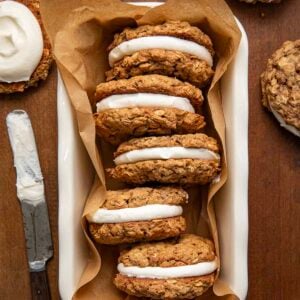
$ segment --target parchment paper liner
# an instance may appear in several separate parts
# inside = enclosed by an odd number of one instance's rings
[[[119,31],[125,27],[146,24],[158,24],[168,20],[183,20],[200,27],[212,38],[218,59],[214,78],[210,87],[206,107],[207,133],[217,138],[222,146],[222,172],[219,181],[207,187],[197,187],[189,189],[190,197],[190,202],[185,211],[189,231],[213,238],[218,256],[219,250],[218,235],[214,210],[213,196],[222,186],[226,182],[227,172],[225,145],[225,128],[219,84],[219,80],[236,52],[240,39],[240,32],[235,22],[231,11],[223,0],[169,0],[164,5],[151,9],[145,7],[129,5],[118,0],[70,0],[66,1],[52,0],[41,0],[41,10],[44,23],[53,45],[54,55],[68,93],[76,113],[80,135],[96,170],[96,179],[85,206],[82,222],[89,247],[90,253],[86,268],[81,278],[76,292],[73,299],[136,299],[120,292],[113,286],[112,279],[116,271],[116,261],[119,251],[118,247],[104,246],[94,246],[87,233],[86,228],[85,215],[97,209],[104,202],[106,189],[117,189],[123,186],[105,177],[104,168],[112,164],[112,147],[98,141],[98,147],[90,102],[96,85],[104,80],[104,73],[108,68],[106,48],[113,38],[113,33]],[[202,299],[214,299],[221,295],[225,299],[237,299],[228,286],[218,279],[214,285],[213,290],[200,297]]]

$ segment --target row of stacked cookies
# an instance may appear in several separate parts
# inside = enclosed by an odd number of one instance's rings
[[[119,258],[118,271],[114,281],[117,287],[131,295],[156,299],[173,298],[190,299],[202,294],[213,284],[218,266],[213,244],[210,240],[191,234],[185,234],[186,224],[182,206],[188,202],[188,194],[180,185],[209,184],[220,173],[220,159],[219,148],[216,140],[202,133],[206,121],[200,112],[204,99],[201,89],[208,85],[214,73],[212,68],[214,52],[210,38],[199,29],[185,22],[172,21],[159,25],[147,25],[136,28],[127,28],[115,36],[108,50],[111,69],[106,74],[107,82],[98,84],[95,94],[95,119],[97,134],[104,140],[118,147],[114,154],[115,167],[106,170],[109,176],[122,182],[139,185],[148,183],[167,184],[166,186],[139,187],[115,191],[108,191],[103,206],[87,217],[91,236],[98,243],[115,245],[127,243],[148,242],[134,245],[122,252]]]

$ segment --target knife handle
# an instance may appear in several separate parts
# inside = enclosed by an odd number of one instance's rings
[[[48,282],[46,270],[42,270],[44,271],[36,272],[30,272],[31,281],[31,285],[32,299],[35,300],[50,300],[51,298]]]

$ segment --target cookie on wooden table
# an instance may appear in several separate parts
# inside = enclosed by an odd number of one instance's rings
[[[300,137],[300,40],[294,41],[286,41],[281,48],[276,51],[275,52],[268,61],[266,71],[261,75],[262,97],[262,104],[269,109],[283,127],[297,136]]]
[[[185,220],[182,216],[182,205],[186,204],[188,200],[188,193],[179,187],[169,187],[167,186],[154,188],[144,187],[114,191],[107,191],[105,204],[95,212],[87,216],[89,223],[89,230],[92,237],[96,242],[104,244],[114,244],[131,243],[141,241],[159,240],[176,236],[185,231],[186,225]]]
[[[45,30],[43,26],[40,14],[40,0],[19,0],[17,1],[6,1],[0,2],[0,22],[2,18],[0,33],[0,93],[7,93],[22,92],[29,87],[37,85],[39,81],[47,78],[52,61],[51,46]]]
[[[143,184],[147,182],[174,183],[191,185],[192,184],[206,184],[212,181],[218,174],[220,170],[220,161],[219,148],[215,139],[203,134],[200,133],[196,134],[179,135],[155,137],[136,138],[122,143],[114,154],[116,167],[107,169],[108,174],[113,178],[123,182],[135,184]]]
[[[183,81],[187,81],[199,87],[207,85],[214,73],[212,68],[214,52],[211,39],[196,26],[191,26],[188,22],[176,21],[170,21],[163,24],[155,25],[145,25],[135,28],[126,28],[120,33],[116,34],[112,43],[108,48],[109,54],[109,62],[112,69],[106,73],[107,80],[120,79],[125,79],[133,76],[149,74],[159,74],[177,78]]]
[[[147,135],[163,135],[177,133],[195,133],[200,131],[205,126],[204,117],[196,113],[200,108],[203,102],[203,96],[201,90],[190,84],[176,79],[161,75],[145,75],[143,76],[136,76],[129,79],[116,80],[99,84],[96,88],[95,96],[97,111],[94,116],[96,126],[97,134],[105,140],[113,144],[117,144],[132,137],[137,137]]]
[[[207,291],[213,284],[215,280],[215,273],[218,267],[217,259],[214,250],[214,246],[212,241],[193,234],[186,234],[172,240],[160,242],[135,245],[132,249],[123,251],[119,257],[118,272],[114,280],[116,287],[130,295],[141,297],[148,297],[152,299],[193,299]]]

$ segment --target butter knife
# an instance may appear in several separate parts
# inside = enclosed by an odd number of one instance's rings
[[[43,176],[42,176],[35,140],[32,125],[27,113],[22,110],[15,110],[7,115],[6,121],[11,147],[13,151],[14,161],[17,177],[16,183],[17,191],[17,196],[20,201],[22,210],[25,236],[26,240],[27,256],[29,266],[32,295],[32,299],[51,299],[46,270],[46,263],[53,255],[53,250],[47,205],[45,200]]]

